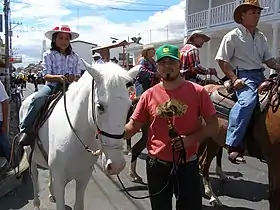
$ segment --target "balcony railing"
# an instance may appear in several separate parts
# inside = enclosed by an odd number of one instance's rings
[[[210,8],[207,10],[202,11],[188,15],[188,30],[191,30],[209,28],[214,27],[220,25],[228,24],[234,22],[233,18],[233,14],[235,9],[242,1],[237,0],[232,2],[220,5],[219,6]],[[273,15],[280,12],[280,5],[279,0],[260,0],[260,4],[264,9],[262,12],[261,16],[264,16]],[[276,1],[278,1],[278,5],[277,3]],[[277,7],[274,6],[277,5]]]

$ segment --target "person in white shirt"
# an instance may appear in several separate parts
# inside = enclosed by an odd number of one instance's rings
[[[101,54],[96,52],[96,54],[95,52],[92,56],[93,59],[92,64],[101,64],[105,63],[103,62]]]
[[[9,97],[2,82],[0,80],[0,157],[3,157],[7,159],[8,162],[10,158],[10,151],[11,149],[7,134],[8,122],[8,101]]]

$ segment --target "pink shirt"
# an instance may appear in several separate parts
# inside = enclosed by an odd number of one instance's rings
[[[171,143],[165,110],[170,109],[175,110],[175,115],[172,119],[173,124],[177,132],[181,135],[188,135],[197,131],[200,129],[199,117],[201,116],[205,118],[212,116],[216,113],[215,109],[209,96],[205,89],[200,85],[187,81],[183,81],[182,84],[175,89],[171,90],[167,90],[162,87],[160,83],[143,93],[131,118],[136,121],[143,123],[150,122],[149,132],[147,144],[147,147],[149,155],[154,156],[162,160],[169,161],[173,160]],[[187,159],[197,153],[198,143],[196,143],[187,150]]]

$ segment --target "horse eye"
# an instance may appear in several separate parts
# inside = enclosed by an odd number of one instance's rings
[[[104,112],[105,110],[103,105],[99,104],[97,104],[97,107],[99,111]]]

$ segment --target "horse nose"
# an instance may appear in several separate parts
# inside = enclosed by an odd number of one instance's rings
[[[112,168],[112,163],[109,163],[107,166],[107,170],[110,171],[114,168]]]

